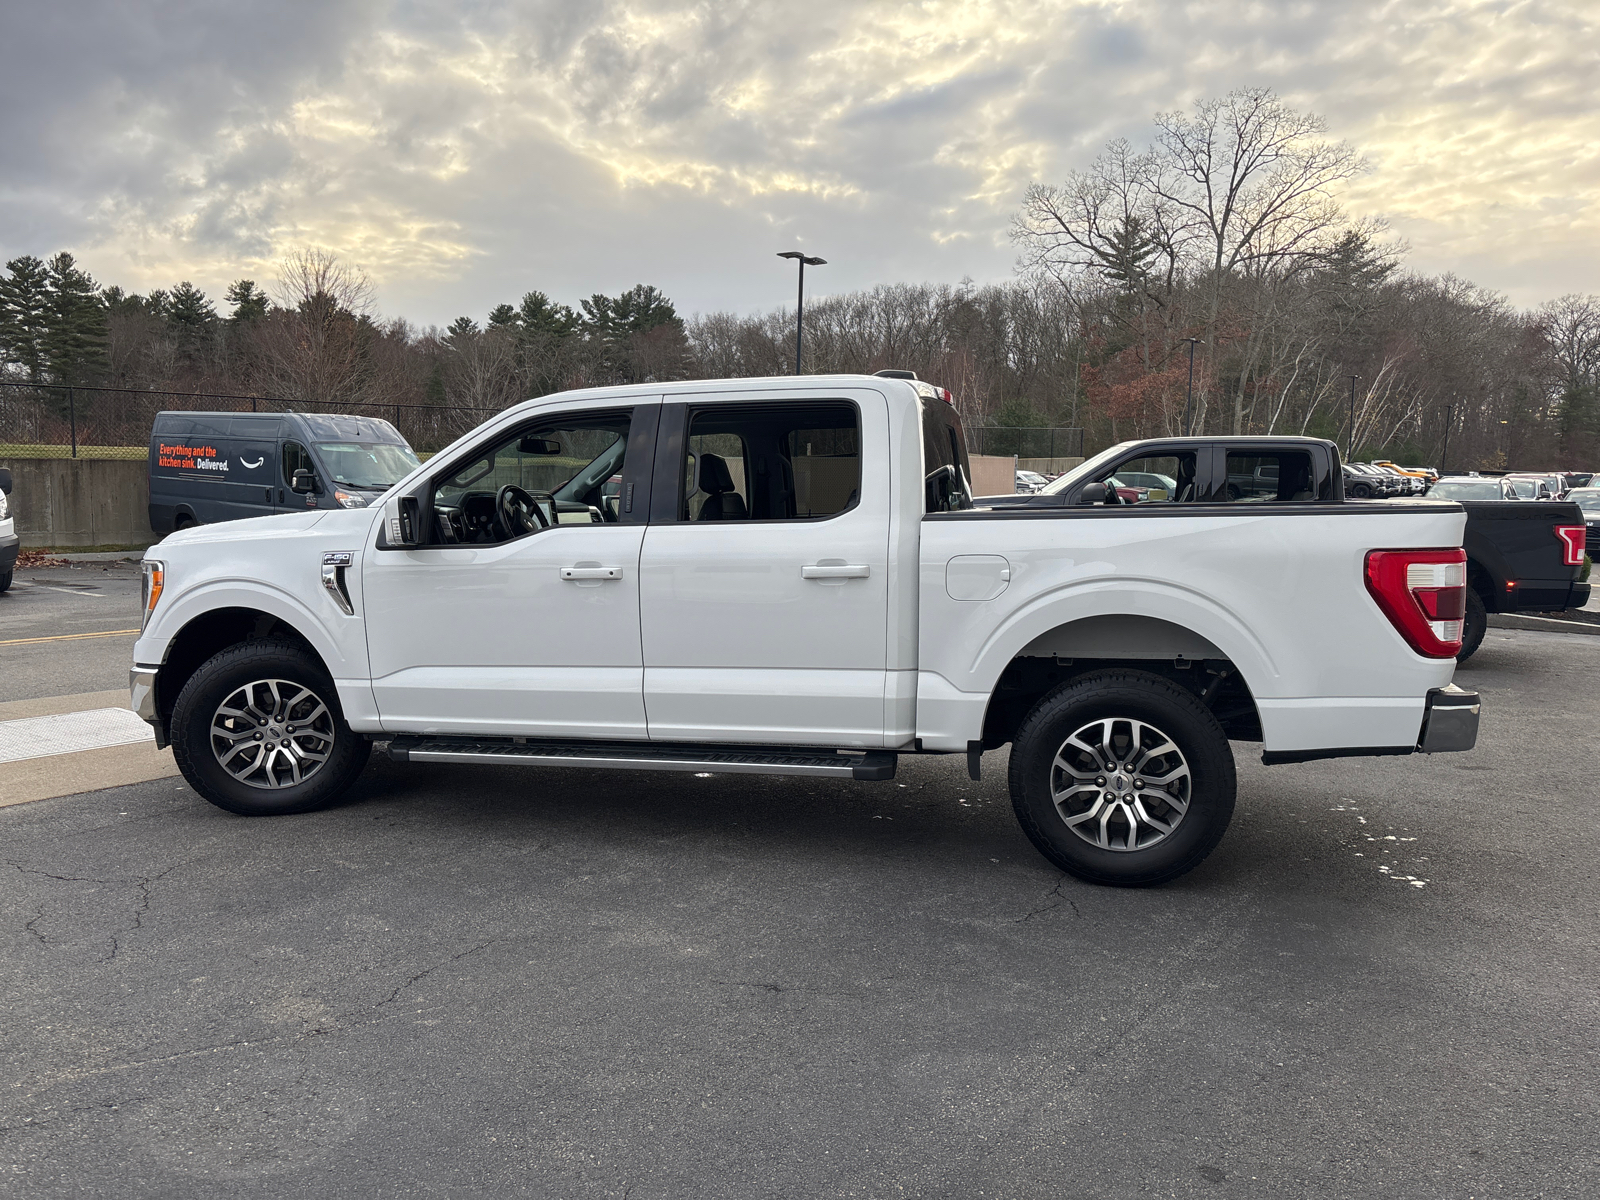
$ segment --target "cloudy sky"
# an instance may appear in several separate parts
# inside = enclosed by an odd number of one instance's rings
[[[775,307],[792,299],[793,269],[773,252],[797,246],[831,261],[811,279],[819,292],[897,281],[1004,280],[1012,270],[1007,224],[1029,180],[1057,181],[1116,135],[1146,142],[1152,114],[1245,85],[1269,86],[1365,152],[1375,169],[1347,192],[1353,210],[1387,217],[1420,271],[1455,271],[1529,306],[1563,293],[1600,291],[1600,0],[976,0],[906,4],[847,0],[727,0],[699,5],[642,0],[272,0],[60,0],[8,4],[0,21],[0,256],[71,249],[99,279],[141,290],[189,278],[217,295],[235,277],[271,280],[278,255],[315,245],[363,265],[378,285],[382,313],[440,324],[540,288],[565,301],[646,281],[662,287],[684,312]]]

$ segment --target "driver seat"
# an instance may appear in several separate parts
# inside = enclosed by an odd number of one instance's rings
[[[734,484],[726,460],[721,456],[704,452],[699,458],[698,471],[698,490],[707,493],[707,498],[702,505],[697,520],[702,521],[748,519],[748,511],[745,501],[734,489]]]

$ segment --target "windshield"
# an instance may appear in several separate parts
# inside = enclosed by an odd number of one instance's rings
[[[409,446],[390,443],[349,442],[315,443],[318,456],[329,472],[333,482],[344,486],[366,490],[386,490],[402,479],[421,463]]]
[[[1575,490],[1569,494],[1568,499],[1578,504],[1580,508],[1586,516],[1592,515],[1600,516],[1600,489],[1586,489],[1582,490]]]
[[[1434,498],[1460,500],[1499,500],[1504,498],[1501,484],[1494,480],[1482,480],[1465,482],[1443,481],[1435,484],[1430,490],[1429,495]]]
[[[1116,459],[1135,443],[1127,442],[1113,446],[1073,468],[1041,489],[1039,494],[1048,495],[1058,494],[1078,481],[1089,477]]]
[[[1537,499],[1538,483],[1532,480],[1516,479],[1511,481],[1512,485],[1520,498],[1529,499]]]

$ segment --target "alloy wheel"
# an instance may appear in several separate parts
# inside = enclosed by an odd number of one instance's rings
[[[280,789],[300,785],[320,771],[333,751],[335,732],[333,715],[321,697],[303,684],[279,679],[258,680],[233,691],[218,705],[211,722],[210,741],[215,758],[225,771],[238,782],[260,789]]]
[[[1051,798],[1063,822],[1078,838],[1099,849],[1123,852],[1145,850],[1168,838],[1182,822],[1189,809],[1193,782],[1188,762],[1172,739],[1150,723],[1131,718],[1100,718],[1081,727],[1063,742],[1051,765],[1050,784]]]

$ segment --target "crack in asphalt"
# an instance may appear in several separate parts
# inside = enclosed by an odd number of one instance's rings
[[[411,977],[402,984],[395,988],[388,998],[372,1006],[373,1012],[396,1001],[402,993],[437,970],[481,951],[501,940],[497,938],[482,943],[438,963]]]
[[[15,860],[6,859],[7,863],[25,875],[33,875],[59,882],[86,882],[107,887],[132,884],[138,889],[138,901],[128,914],[132,917],[132,924],[107,935],[110,945],[110,953],[97,960],[97,965],[115,960],[120,950],[120,935],[142,929],[145,915],[149,912],[151,901],[151,885],[178,868],[179,864],[174,864],[157,874],[108,879],[60,875],[51,872],[25,866]],[[41,945],[53,945],[46,936],[35,927],[46,917],[46,905],[35,905],[36,914],[23,928],[37,939]]]
[[[1032,918],[1057,910],[1064,903],[1070,907],[1074,916],[1080,919],[1082,915],[1074,900],[1062,894],[1061,890],[1070,877],[1063,874],[1051,891],[1046,894],[1046,898],[1055,897],[1054,902],[1033,910],[1011,922],[1017,924],[1029,922]]]

